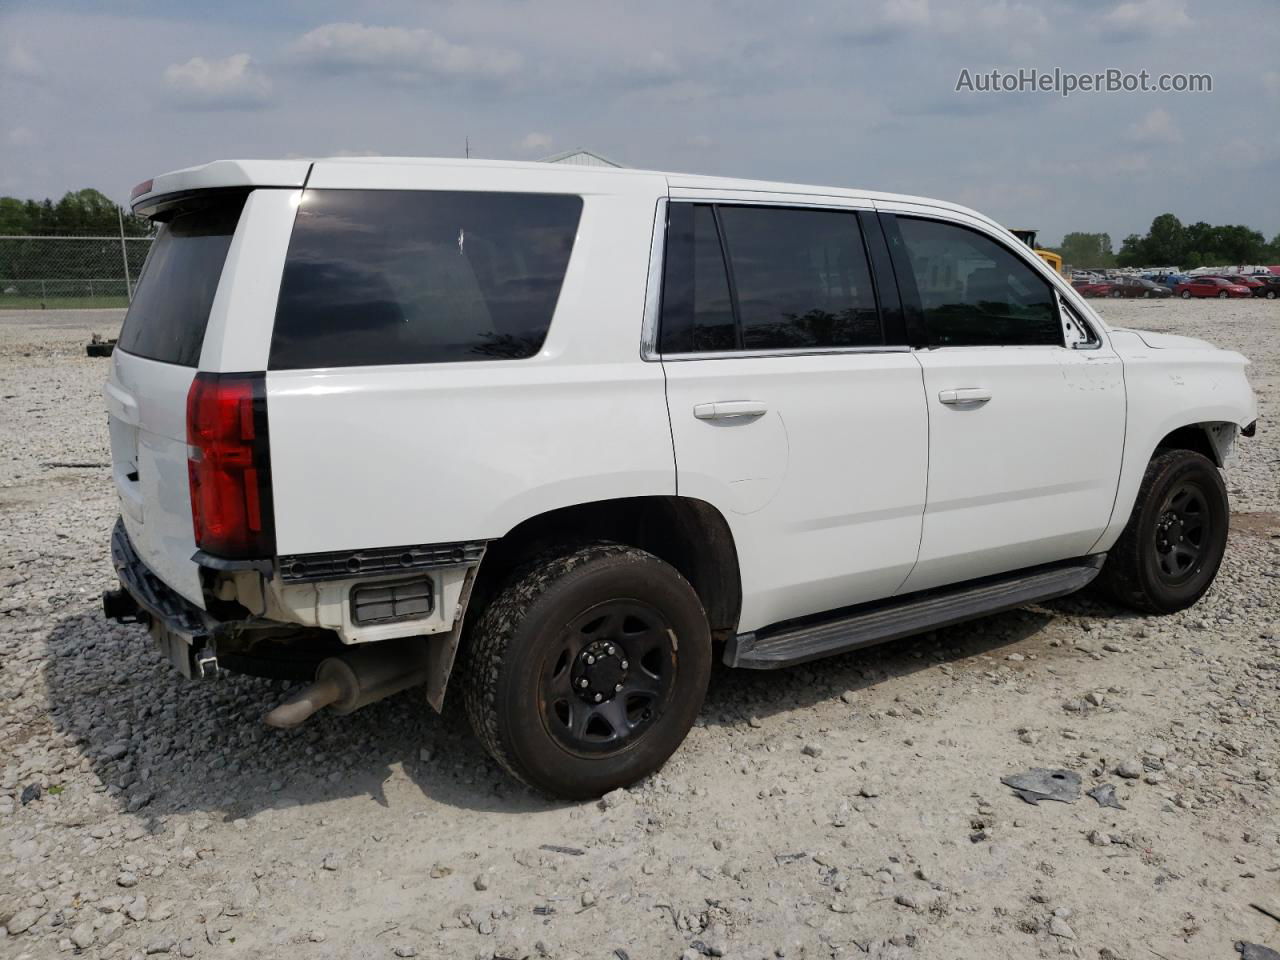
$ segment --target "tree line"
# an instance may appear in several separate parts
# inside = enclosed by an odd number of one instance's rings
[[[1263,233],[1243,225],[1212,225],[1202,221],[1185,225],[1171,212],[1156,217],[1145,235],[1131,234],[1123,239],[1119,252],[1113,252],[1111,237],[1106,233],[1073,232],[1066,234],[1060,246],[1052,249],[1063,257],[1065,263],[1078,268],[1140,267],[1145,266],[1212,267],[1254,264],[1280,264],[1280,233],[1268,242]]]
[[[72,235],[95,236],[117,236],[120,231],[118,205],[100,192],[91,188],[66,193],[60,200],[27,200],[11,197],[0,197],[0,235],[30,235],[41,236]],[[155,229],[148,219],[134,216],[126,211],[124,215],[124,231],[126,236],[149,237]]]

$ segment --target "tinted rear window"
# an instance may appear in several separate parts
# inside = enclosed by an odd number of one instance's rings
[[[551,322],[576,235],[583,202],[578,196],[442,191],[311,190],[299,208],[283,275],[271,347],[270,368],[283,369],[528,358],[540,350]]]
[[[121,331],[118,347],[129,353],[158,361],[192,367],[197,366],[213,300],[236,225],[240,218],[246,195],[240,194],[233,198],[222,198],[176,216],[160,228],[138,282]]]
[[[669,209],[659,344],[663,353],[794,350],[875,346],[884,342],[872,281],[857,214],[851,211],[673,203]]]

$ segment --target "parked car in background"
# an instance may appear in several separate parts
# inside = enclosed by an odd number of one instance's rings
[[[1276,299],[1280,294],[1280,275],[1260,275],[1256,278],[1261,281],[1262,285],[1260,289],[1254,291],[1254,296],[1261,297],[1268,299]]]
[[[1250,296],[1261,296],[1265,290],[1265,282],[1261,277],[1250,275],[1218,275],[1220,279],[1247,287],[1250,291]]]
[[[1128,276],[1116,278],[1112,281],[1107,296],[1115,298],[1168,298],[1172,296],[1172,291],[1167,287],[1149,280],[1137,277]]]
[[[1112,285],[1110,281],[1100,280],[1074,281],[1072,285],[1083,297],[1101,297],[1109,295]]]
[[[1234,283],[1217,276],[1198,276],[1177,285],[1173,292],[1184,299],[1195,297],[1216,297],[1222,299],[1234,297],[1251,297],[1252,293],[1249,287],[1238,283]]]
[[[1167,288],[1171,291],[1177,284],[1188,281],[1190,277],[1184,274],[1176,273],[1151,273],[1142,275],[1143,279],[1150,280]]]

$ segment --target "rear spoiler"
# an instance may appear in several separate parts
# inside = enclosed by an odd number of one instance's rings
[[[257,187],[300,188],[305,185],[312,164],[311,160],[221,160],[160,175],[137,185],[131,193],[130,202],[133,213],[142,216],[151,216],[175,196],[210,190],[245,190]]]

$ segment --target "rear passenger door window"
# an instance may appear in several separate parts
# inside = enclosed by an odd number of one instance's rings
[[[367,190],[307,190],[295,222],[283,274],[270,353],[271,370],[527,358],[540,351],[553,315],[572,250],[583,203],[579,196],[472,192]]]
[[[663,354],[742,351],[796,351],[880,346],[885,342],[857,212],[795,208],[675,203],[670,206],[662,304],[660,343]]]
[[[1053,287],[1024,260],[993,239],[966,226],[899,215],[897,222],[918,290],[930,346],[980,346],[1065,345]]]

